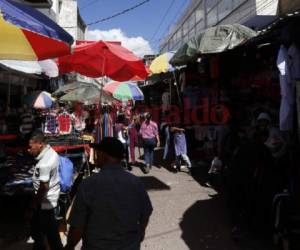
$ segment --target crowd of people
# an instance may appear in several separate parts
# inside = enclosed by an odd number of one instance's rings
[[[122,113],[118,113],[115,125],[115,137],[122,142],[125,152],[123,164],[128,170],[131,170],[133,166],[137,164],[137,159],[136,152],[138,152],[138,157],[141,158],[141,148],[143,148],[144,158],[144,172],[148,174],[154,163],[154,149],[164,146],[164,152],[161,161],[166,161],[169,156],[174,157],[172,167],[177,170],[187,167],[190,171],[192,166],[192,165],[187,153],[187,145],[184,126],[174,123],[172,123],[166,119],[159,124],[152,119],[151,113],[147,112],[142,114],[136,114],[126,119],[126,116]],[[164,145],[161,144],[161,141],[164,141]]]

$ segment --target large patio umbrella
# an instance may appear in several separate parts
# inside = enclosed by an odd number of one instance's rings
[[[117,42],[93,41],[77,41],[77,45],[74,50],[72,55],[61,57],[58,60],[59,69],[61,74],[72,72],[76,72],[89,77],[96,78],[106,76],[117,81],[126,81],[131,79],[136,76],[146,80],[148,73],[143,61],[132,53],[132,52],[121,46],[121,43]]]
[[[164,53],[155,58],[150,65],[150,72],[153,74],[157,74],[170,72],[174,70],[173,66],[170,64],[170,60],[171,60],[175,53],[176,52],[167,52],[165,53]]]
[[[26,5],[10,0],[1,0],[0,3],[0,59],[17,60],[41,60],[58,57],[69,54],[73,40],[72,36],[69,34],[52,20],[40,12]]]
[[[133,100],[144,100],[144,96],[143,93],[136,83],[132,82],[111,82],[107,84],[106,84],[103,89],[106,92],[112,94],[113,97],[117,99],[122,101]]]
[[[250,39],[254,37],[257,33],[253,30],[245,26],[238,24],[232,24],[228,25],[219,25],[206,29],[204,32],[193,38],[186,43],[180,48],[178,50],[173,57],[170,62],[173,66],[181,66],[193,61],[201,54],[211,54],[218,53],[233,49],[243,44]]]
[[[100,93],[101,89],[92,85],[88,86],[87,86],[75,89],[69,92],[60,98],[59,100],[62,101],[78,102],[86,104],[98,104],[100,101]],[[102,103],[111,103],[116,100],[111,96],[105,93],[102,93],[101,100]]]

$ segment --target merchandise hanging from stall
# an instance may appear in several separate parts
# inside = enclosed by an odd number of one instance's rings
[[[98,115],[98,120],[96,128],[96,136],[95,141],[98,143],[100,143],[103,138],[106,137],[113,137],[114,135],[114,128],[113,124],[114,124],[112,111],[113,112],[112,108],[108,105],[102,105],[101,110]]]

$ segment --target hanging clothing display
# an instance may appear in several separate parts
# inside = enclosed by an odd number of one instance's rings
[[[54,134],[58,134],[58,126],[57,117],[56,113],[51,112],[47,114],[46,113],[45,120],[44,128],[43,130],[45,134],[54,135]]]
[[[168,110],[169,106],[171,103],[170,97],[170,93],[166,91],[162,94],[162,111],[164,112]]]
[[[83,131],[86,127],[86,123],[85,121],[88,117],[88,116],[87,112],[84,112],[80,113],[80,114],[75,112],[75,113],[72,114],[72,118],[74,122],[74,127],[77,132],[79,132]]]
[[[20,132],[23,134],[30,134],[28,133],[32,132],[34,124],[34,117],[32,113],[28,110],[29,111],[25,111],[21,116],[21,121]]]
[[[300,52],[296,45],[294,44],[293,44],[289,47],[288,52],[289,63],[291,79],[293,81],[298,79],[299,81],[300,77]]]
[[[103,119],[102,121],[103,127],[102,125],[103,129],[103,133],[104,137],[113,137],[113,122],[111,117],[109,113],[105,112],[103,115]]]
[[[186,84],[186,74],[184,71],[180,73],[179,77],[180,91],[183,92],[184,92],[184,91]]]
[[[296,97],[297,125],[299,141],[300,141],[300,52],[296,45],[294,44],[292,44],[288,50],[288,54],[290,62],[291,72],[291,77],[296,90]]]
[[[289,131],[293,129],[293,115],[294,93],[294,89],[293,84],[291,79],[289,63],[288,52],[285,46],[281,45],[278,55],[277,60],[277,66],[279,70],[280,74],[279,76],[280,82],[281,95],[280,116],[280,130],[283,131]]]
[[[63,114],[59,114],[57,119],[58,121],[59,133],[62,135],[66,135],[71,133],[72,129],[72,122],[71,115],[69,113],[65,112],[61,113]]]
[[[98,120],[96,128],[96,137],[95,139],[97,143],[101,143],[99,142],[105,137],[112,137],[114,136],[114,132],[113,123],[114,123],[113,116],[110,112],[110,107],[108,106],[104,106],[103,105],[102,110],[103,113],[100,112],[98,116]]]

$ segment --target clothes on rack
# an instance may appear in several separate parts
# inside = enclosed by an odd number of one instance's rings
[[[113,137],[113,122],[112,118],[109,113],[107,113],[107,112],[103,114],[103,119],[102,121],[103,125],[104,137]]]
[[[58,134],[58,127],[57,114],[54,112],[48,112],[50,113],[46,114],[45,119],[44,129],[43,130],[45,134],[53,135]]]
[[[85,122],[88,117],[88,113],[85,111],[81,112],[74,112],[71,117],[72,117],[72,119],[74,123],[74,127],[77,132],[82,132],[86,127],[86,122]]]
[[[168,110],[171,103],[171,98],[170,100],[171,96],[170,93],[167,91],[165,91],[162,95],[162,112],[164,112]]]
[[[70,113],[64,112],[60,114],[59,114],[57,118],[58,122],[59,132],[61,135],[66,135],[71,133],[72,129],[72,121]]]
[[[113,115],[110,111],[109,106],[104,106],[102,109],[103,113],[98,112],[100,113],[97,115],[96,130],[96,137],[95,139],[97,143],[101,143],[99,142],[105,137],[113,137],[114,135],[114,128],[113,126],[114,122]]]
[[[293,106],[294,102],[294,89],[293,84],[291,79],[291,75],[290,71],[291,71],[289,63],[288,52],[287,48],[283,45],[281,45],[278,55],[277,60],[277,66],[279,70],[280,74],[279,76],[281,93],[280,116],[280,130],[283,131],[289,131],[293,129],[293,114],[294,110]]]
[[[22,114],[21,115],[21,119],[20,132],[23,134],[28,134],[32,132],[34,123],[34,117],[31,111],[28,109],[29,110],[24,110],[26,111]]]
[[[293,43],[288,50],[288,54],[290,62],[291,73],[291,77],[294,87],[295,85],[296,97],[296,103],[297,121],[298,137],[300,141],[300,52],[297,46]]]

